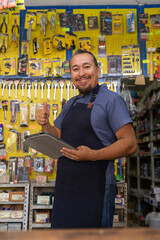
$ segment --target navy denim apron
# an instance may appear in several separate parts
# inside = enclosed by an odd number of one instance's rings
[[[108,164],[107,161],[102,160],[91,162],[93,161],[80,161],[78,162],[65,157],[60,157],[58,161],[55,194],[52,216],[52,221],[51,228],[96,228],[101,227],[103,205],[105,186],[105,177],[106,169]],[[99,85],[97,85],[91,97],[90,102],[87,108],[87,104],[77,103],[74,102],[66,114],[62,123],[62,133],[61,138],[75,147],[82,145],[87,146],[92,149],[100,149],[104,147],[97,137],[91,125],[91,111],[93,103],[99,90]]]

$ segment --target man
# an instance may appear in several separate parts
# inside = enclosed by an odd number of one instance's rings
[[[79,91],[79,95],[69,100],[58,117],[54,122],[54,127],[49,124],[49,112],[46,101],[44,104],[44,109],[37,111],[36,118],[37,122],[42,126],[42,131],[47,131],[64,140],[78,149],[74,150],[63,148],[62,151],[63,157],[60,157],[58,161],[56,183],[55,195],[52,218],[52,228],[92,228],[101,227],[102,219],[103,203],[105,187],[105,175],[108,163],[114,159],[119,158],[136,152],[136,138],[131,123],[132,123],[124,100],[117,94],[108,90],[105,85],[98,86],[98,79],[100,71],[96,60],[93,54],[85,50],[79,49],[70,60],[70,67],[73,83]]]

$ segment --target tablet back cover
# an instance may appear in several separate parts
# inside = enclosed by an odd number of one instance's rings
[[[64,147],[76,150],[75,149],[75,148],[68,144],[62,140],[57,138],[49,133],[45,133],[44,132],[40,133],[27,136],[25,141],[23,143],[27,146],[32,148],[42,153],[51,158],[56,159],[62,156],[62,153],[59,151]]]

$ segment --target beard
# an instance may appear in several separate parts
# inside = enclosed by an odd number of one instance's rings
[[[90,93],[92,91],[92,87],[90,84],[88,87],[83,89],[84,88],[79,87],[79,85],[77,85],[77,88],[80,94],[85,94],[83,95]]]

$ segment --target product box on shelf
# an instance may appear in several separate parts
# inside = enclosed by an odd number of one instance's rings
[[[49,211],[47,212],[43,212],[35,213],[35,223],[49,223],[50,219],[50,215]]]
[[[22,229],[21,224],[22,223],[8,223],[8,231],[20,231]]]
[[[0,219],[10,219],[11,217],[11,211],[9,210],[0,210]]]
[[[11,218],[14,219],[19,219],[23,218],[23,210],[11,210]]]
[[[21,202],[24,201],[24,192],[10,192],[9,199],[11,201]]]
[[[9,201],[9,193],[3,192],[1,192],[0,195],[0,201]]]

